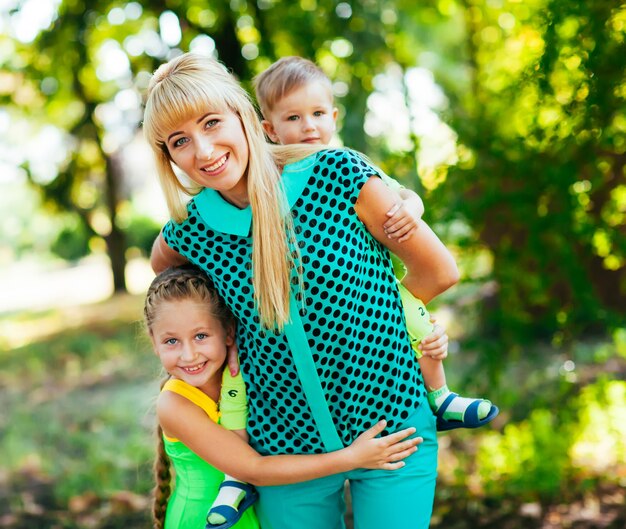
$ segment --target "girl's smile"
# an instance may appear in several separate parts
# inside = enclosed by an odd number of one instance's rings
[[[216,190],[228,201],[239,207],[246,207],[249,203],[247,188],[247,173],[249,157],[249,150],[247,140],[239,116],[230,110],[219,112],[210,112],[190,119],[178,125],[175,131],[169,134],[166,143],[172,161],[198,185]]]
[[[217,401],[228,346],[233,343],[233,331],[224,329],[223,325],[213,316],[206,304],[187,299],[173,301],[163,302],[158,311],[151,328],[151,337],[155,351],[166,371],[172,376],[180,379],[204,392]]]

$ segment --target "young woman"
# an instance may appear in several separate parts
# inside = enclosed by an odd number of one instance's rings
[[[360,529],[381,526],[427,528],[430,520],[436,477],[437,451],[435,419],[426,401],[422,378],[407,333],[400,297],[387,249],[402,259],[408,271],[402,284],[426,303],[458,281],[458,269],[446,248],[423,221],[414,236],[401,244],[387,237],[382,228],[386,214],[399,199],[381,181],[374,168],[352,151],[289,146],[271,148],[265,141],[261,125],[247,93],[221,65],[211,58],[185,54],[160,67],[150,83],[143,128],[157,159],[160,180],[172,217],[155,243],[151,262],[156,272],[189,260],[206,270],[238,321],[237,342],[242,373],[248,390],[249,408],[248,431],[252,447],[262,454],[324,453],[342,449],[384,415],[389,432],[412,426],[424,440],[418,453],[407,458],[405,466],[392,474],[384,470],[355,470],[298,484],[258,488],[260,496],[257,511],[262,527],[276,529],[295,527],[330,529],[343,527],[343,481],[350,479],[355,522]],[[446,356],[447,336],[440,330],[425,341],[432,356]],[[188,190],[177,177],[173,165],[185,173],[195,186]],[[180,193],[193,196],[186,206]]]

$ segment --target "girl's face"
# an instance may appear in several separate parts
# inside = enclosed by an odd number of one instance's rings
[[[239,116],[228,109],[222,112],[208,112],[181,123],[168,134],[166,144],[173,162],[191,178],[197,185],[217,190],[228,200],[241,208],[249,203],[247,195],[247,173],[249,157],[249,150],[247,140]]]
[[[232,331],[227,331],[220,322],[209,311],[206,304],[193,300],[162,302],[152,323],[151,334],[154,349],[166,371],[172,376],[202,390],[212,398],[217,399],[221,385],[222,372],[227,352],[227,347],[233,344],[234,339]]]

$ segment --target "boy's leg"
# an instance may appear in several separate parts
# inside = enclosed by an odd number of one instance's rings
[[[392,471],[372,470],[359,470],[349,473],[355,529],[379,529],[383,527],[402,529],[428,529],[430,522],[434,498],[437,473],[437,444],[435,419],[424,398],[416,411],[399,429],[411,426],[416,426],[416,435],[424,438],[424,442],[418,446],[418,451],[405,459],[406,465],[400,469]]]
[[[432,332],[433,326],[430,320],[430,315],[422,301],[412,295],[400,282],[399,289],[404,309],[408,332],[411,339],[411,343],[417,357],[428,393],[428,401],[432,411],[440,416],[440,423],[437,429],[444,430],[467,426],[479,426],[489,421],[497,415],[498,409],[487,400],[461,397],[451,392],[447,386],[444,368],[441,360],[424,357],[418,347],[422,339]]]
[[[227,366],[223,372],[220,400],[220,424],[229,430],[233,431],[247,442],[248,438],[245,428],[247,421],[247,401],[244,381],[240,374],[235,377],[231,376]],[[217,496],[209,509],[207,520],[210,524],[218,526],[223,524],[233,517],[240,516],[240,513],[252,504],[256,495],[250,485],[229,475],[225,475]]]
[[[255,507],[255,511],[259,519],[259,523],[263,529],[293,529],[297,528],[316,529],[345,529],[344,516],[345,509],[344,492],[345,474],[340,474],[291,485],[257,487],[259,494],[259,500]]]

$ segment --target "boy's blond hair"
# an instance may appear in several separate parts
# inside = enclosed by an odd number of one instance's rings
[[[270,67],[254,78],[253,82],[257,100],[262,113],[266,119],[276,103],[292,91],[310,82],[317,81],[326,84],[332,97],[332,87],[330,79],[313,61],[297,56],[284,57],[273,63]]]
[[[253,218],[252,229],[253,248],[252,255],[254,292],[262,324],[270,328],[277,326],[280,330],[289,318],[290,269],[299,258],[298,247],[293,250],[289,246],[295,239],[291,215],[285,215],[288,209],[281,178],[280,168],[284,165],[320,150],[321,146],[270,146],[266,141],[262,127],[250,98],[234,77],[217,60],[186,52],[157,68],[150,82],[144,115],[144,134],[154,153],[160,182],[172,219],[178,224],[187,218],[186,198],[199,193],[201,188],[184,186],[175,174],[165,138],[178,124],[207,111],[232,111],[239,117],[248,143],[249,154],[247,186]]]

